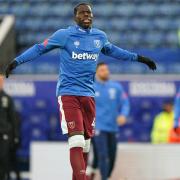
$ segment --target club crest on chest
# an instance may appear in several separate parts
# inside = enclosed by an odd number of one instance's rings
[[[74,41],[74,44],[76,48],[78,48],[80,44],[80,42],[78,41]]]
[[[112,88],[111,88],[108,90],[110,99],[115,99],[116,97],[116,89]]]
[[[100,48],[101,47],[101,43],[100,40],[96,39],[95,41],[94,39],[94,45],[96,48]]]

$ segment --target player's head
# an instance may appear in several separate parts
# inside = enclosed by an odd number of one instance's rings
[[[0,75],[0,92],[3,88],[4,80],[4,76],[2,75]]]
[[[96,75],[97,79],[99,79],[101,81],[107,81],[109,78],[110,73],[109,68],[107,64],[103,62],[99,63],[98,63],[96,71]]]
[[[163,109],[164,111],[169,113],[173,111],[173,101],[171,100],[167,100],[165,101],[164,101],[163,105]]]
[[[74,19],[77,24],[81,27],[85,29],[87,29],[91,27],[92,26],[92,22],[93,16],[91,5],[88,3],[81,3],[77,4],[74,8]]]

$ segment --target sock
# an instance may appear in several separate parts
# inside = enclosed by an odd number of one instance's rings
[[[76,178],[73,172],[72,176],[72,180],[76,180]]]
[[[70,160],[73,171],[73,178],[75,177],[76,180],[86,180],[85,165],[83,154],[83,148],[79,147],[73,147],[75,148],[71,148],[70,151]]]
[[[85,164],[85,170],[87,168],[88,160],[88,153],[83,153],[83,156]]]
[[[83,156],[85,164],[85,171],[87,169],[88,161],[88,153],[83,153]],[[86,176],[87,180],[89,179],[87,175]]]

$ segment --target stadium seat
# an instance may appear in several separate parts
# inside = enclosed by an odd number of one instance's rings
[[[113,14],[114,12],[116,16],[121,16],[119,17],[123,16],[128,17],[129,16],[133,16],[134,12],[135,14],[136,8],[133,4],[128,3],[130,4],[124,3],[126,4],[120,4],[115,6],[113,12]]]
[[[114,12],[114,7],[112,3],[104,3],[94,6],[93,10],[96,15],[99,16],[104,16],[104,18],[105,18],[112,15]]]
[[[167,31],[172,30],[177,31],[179,27],[179,13],[180,9],[178,0],[168,1],[159,0],[155,1],[129,0],[128,1],[120,0],[121,1],[115,0],[113,4],[107,0],[103,1],[104,0],[98,1],[93,2],[94,7],[93,8],[95,16],[98,19],[94,22],[96,26],[104,30],[110,30],[113,35],[114,30],[119,32],[119,36],[125,32],[130,35],[131,33],[129,29],[133,30],[135,34],[136,33],[141,34],[141,39],[144,39],[144,32],[151,30],[158,30],[157,34],[165,34]],[[5,14],[9,13],[11,14],[15,14],[17,22],[16,25],[17,30],[22,33],[18,33],[18,41],[20,49],[21,49],[31,44],[31,45],[35,43],[37,39],[43,40],[37,36],[33,37],[34,34],[42,35],[39,34],[46,34],[47,32],[51,33],[60,28],[67,27],[70,23],[72,25],[73,5],[79,2],[76,0],[67,1],[63,0],[62,1],[54,0],[49,1],[45,0],[30,0],[27,2],[20,0],[9,1],[5,1],[1,0],[0,5],[0,13]],[[163,38],[160,43],[155,40],[151,42],[151,46],[148,41],[144,41],[141,45],[148,48],[160,47],[162,44],[166,47],[177,48],[178,46],[175,41],[166,42]],[[125,43],[125,47],[131,48],[139,45],[139,41],[129,41]],[[24,35],[28,31],[30,39],[29,37],[27,41],[21,39],[25,39]],[[119,39],[113,38],[113,39],[117,45],[120,45]],[[18,9],[21,8],[21,11]],[[107,20],[111,19],[111,21]]]
[[[155,14],[157,14],[158,6],[154,3],[147,3],[137,6],[136,13],[138,13],[138,15],[140,15],[144,17],[145,16],[146,17],[150,17],[154,15]]]

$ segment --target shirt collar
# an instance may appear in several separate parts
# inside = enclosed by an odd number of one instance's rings
[[[92,28],[86,29],[83,28],[78,25],[75,25],[76,29],[80,32],[85,33],[91,33],[92,32]]]
[[[100,81],[100,80],[96,78],[96,82],[99,84],[105,85],[106,84],[110,81],[109,80],[105,81]]]

